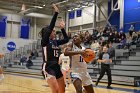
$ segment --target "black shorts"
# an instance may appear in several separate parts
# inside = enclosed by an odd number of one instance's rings
[[[62,77],[63,75],[61,71],[60,66],[58,63],[51,65],[47,65],[46,66],[43,62],[42,69],[44,65],[45,65],[45,70],[48,74],[56,77],[56,79],[58,79]],[[47,73],[46,75],[42,70],[42,74],[45,79],[45,75],[47,78]]]

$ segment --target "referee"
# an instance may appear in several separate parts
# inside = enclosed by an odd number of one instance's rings
[[[106,71],[108,78],[108,84],[107,88],[110,89],[112,89],[111,85],[112,81],[111,72],[110,65],[112,62],[111,56],[109,55],[108,51],[108,47],[106,44],[104,47],[103,45],[103,50],[99,55],[99,57],[98,62],[101,63],[101,70],[100,75],[96,83],[96,87],[97,86],[100,80],[101,80],[105,73]]]

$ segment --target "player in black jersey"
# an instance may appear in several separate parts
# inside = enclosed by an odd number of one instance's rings
[[[65,25],[64,21],[62,21],[60,22],[60,26],[62,33],[64,37],[64,39],[60,40],[56,40],[56,36],[54,28],[57,17],[59,10],[55,4],[52,5],[55,11],[55,13],[51,21],[50,25],[43,28],[42,29],[39,34],[40,34],[42,38],[41,43],[43,56],[43,60],[44,62],[42,66],[42,73],[44,77],[47,81],[47,82],[50,87],[52,91],[52,93],[65,93],[65,85],[63,75],[60,69],[60,65],[58,63],[60,53],[58,52],[60,52],[60,48],[58,48],[58,46],[66,43],[69,41],[68,37],[64,29]]]

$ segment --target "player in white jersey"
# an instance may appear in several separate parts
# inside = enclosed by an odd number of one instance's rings
[[[59,64],[63,64],[61,66],[61,68],[65,82],[66,86],[68,84],[70,84],[70,57],[69,56],[65,56],[64,53],[64,52],[66,48],[65,44],[62,48],[62,50],[63,48],[62,53],[59,58]],[[68,83],[66,83],[66,76],[68,73]]]
[[[0,65],[0,81],[4,79],[3,70],[2,72],[2,67]]]
[[[92,85],[92,81],[90,76],[87,70],[87,65],[85,61],[83,60],[81,55],[84,55],[86,52],[84,47],[82,46],[81,45],[82,39],[83,37],[81,35],[77,34],[75,34],[73,38],[73,41],[71,45],[68,46],[70,47],[67,47],[64,53],[66,56],[70,56],[71,58],[71,71],[72,71],[71,75],[73,82],[75,88],[77,93],[82,93],[82,86],[83,86],[87,93],[94,93],[93,87]]]

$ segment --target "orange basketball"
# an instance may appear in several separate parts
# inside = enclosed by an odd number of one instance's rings
[[[95,59],[96,55],[94,51],[95,50],[89,49],[84,50],[86,51],[86,54],[82,55],[84,61],[88,63]]]

